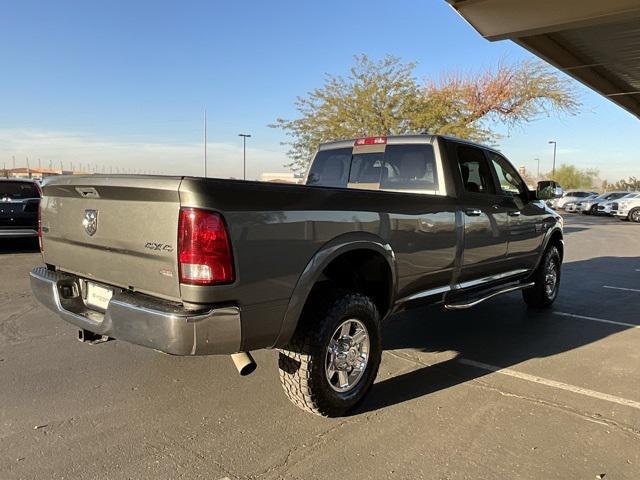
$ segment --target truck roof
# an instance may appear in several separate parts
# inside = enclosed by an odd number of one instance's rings
[[[4,177],[0,177],[0,181],[3,182],[12,182],[33,183],[37,183],[37,181],[33,179],[25,178],[20,178],[8,177],[10,178]]]
[[[501,153],[498,150],[490,146],[453,136],[445,135],[428,134],[412,134],[398,135],[380,136],[386,139],[386,144],[424,143],[432,143],[436,138],[441,138],[467,144],[481,148],[491,150],[497,153]],[[356,140],[364,137],[356,137],[354,138],[346,139],[322,143],[319,145],[318,150],[324,150],[353,147]]]

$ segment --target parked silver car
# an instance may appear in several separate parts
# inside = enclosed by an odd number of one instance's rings
[[[566,212],[575,213],[577,210],[577,202],[569,202],[564,205],[564,209]]]
[[[615,191],[613,192],[606,192],[594,198],[587,198],[577,203],[576,210],[584,214],[597,214],[598,212],[597,208],[599,204],[609,201],[616,200],[624,196],[630,192],[624,191]]]
[[[597,193],[592,191],[578,190],[569,190],[564,192],[562,196],[552,201],[552,208],[557,209],[564,209],[565,204],[573,202],[573,203],[578,202],[592,195],[597,195]]]
[[[569,212],[577,213],[582,211],[582,206],[584,203],[594,199],[600,195],[594,193],[580,201],[573,201],[569,202],[564,205],[564,211]]]
[[[618,201],[616,206],[615,203],[612,208],[612,214],[624,220],[629,220],[640,224],[640,192],[635,192],[629,194]]]
[[[597,209],[597,213],[599,214],[614,215],[618,209],[620,200],[621,201],[634,199],[638,193],[635,192],[624,192],[624,195],[620,196],[613,200],[609,200],[609,201],[598,204]]]

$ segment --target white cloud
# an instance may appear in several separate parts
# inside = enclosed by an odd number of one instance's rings
[[[176,175],[203,175],[203,145],[191,143],[143,143],[106,140],[96,136],[63,132],[16,129],[0,129],[0,158],[9,169],[15,156],[17,166],[25,166],[27,156],[32,167],[37,166],[39,158],[43,167],[48,167],[50,163],[57,169],[62,161],[65,169],[69,169],[72,162],[76,170],[80,164],[85,171],[89,166],[98,168],[98,172],[109,172],[111,168],[123,171],[142,171]],[[207,143],[208,176],[241,178],[243,173],[243,152],[241,146],[222,143]],[[263,150],[247,147],[247,178],[257,178],[259,174],[266,171],[272,172],[287,171],[283,166],[287,161],[284,151]]]

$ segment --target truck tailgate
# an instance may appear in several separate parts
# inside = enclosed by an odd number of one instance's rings
[[[45,262],[67,272],[100,282],[172,300],[179,300],[180,296],[177,260],[177,235],[180,204],[179,191],[181,177],[124,176],[97,176],[63,177],[49,179],[43,186],[42,215],[43,254]]]

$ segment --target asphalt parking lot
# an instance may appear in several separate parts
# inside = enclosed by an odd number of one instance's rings
[[[566,215],[566,255],[560,295],[551,311],[528,311],[518,293],[500,297],[465,312],[446,312],[435,306],[398,315],[386,325],[383,363],[376,385],[365,403],[351,417],[327,420],[301,412],[285,399],[277,377],[276,352],[257,352],[258,370],[250,377],[240,378],[228,357],[177,358],[117,341],[91,347],[76,341],[76,330],[40,308],[30,294],[27,272],[41,260],[34,247],[6,241],[0,244],[0,479],[52,479],[297,478],[516,479],[640,479],[640,225],[614,219]]]

